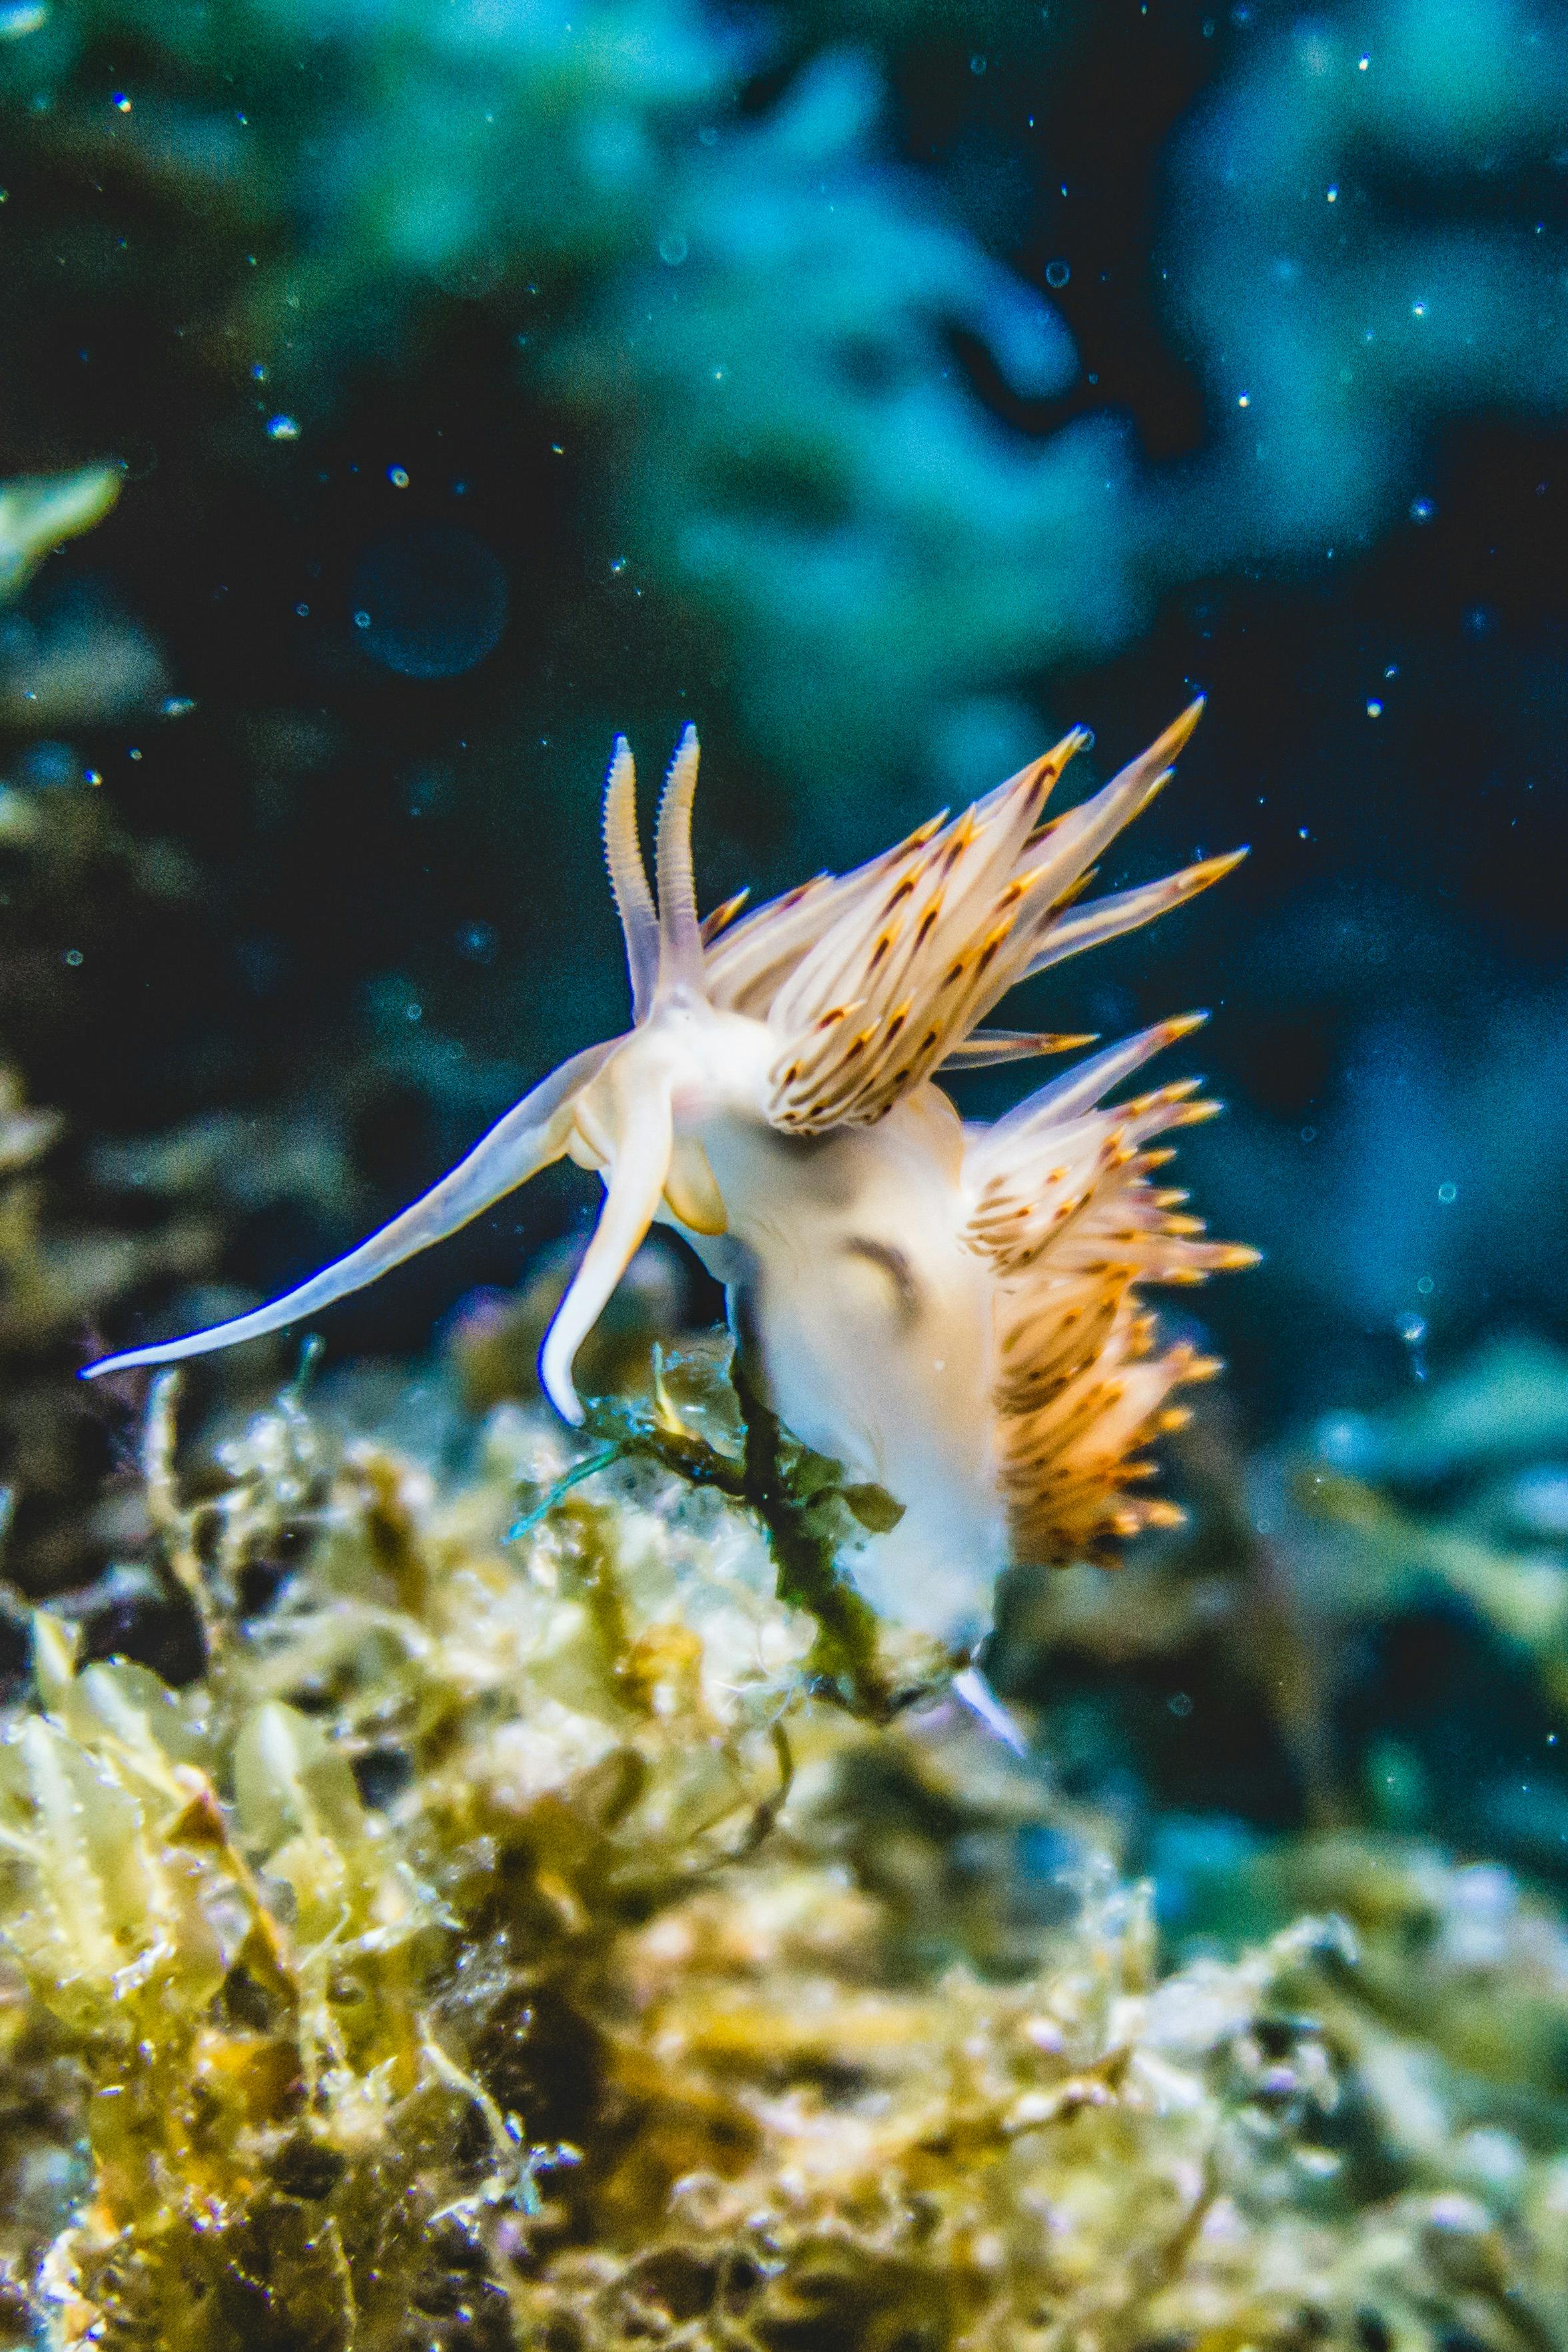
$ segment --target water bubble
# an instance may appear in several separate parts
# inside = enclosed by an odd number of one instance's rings
[[[984,75],[987,68],[988,60],[984,53],[977,52],[972,55],[969,62],[972,74],[978,76]]]
[[[268,437],[275,441],[292,441],[300,438],[300,426],[297,419],[288,414],[278,414],[269,419],[266,427]]]
[[[365,633],[365,649],[374,660],[401,676],[429,678],[454,677],[471,669],[492,650],[506,625],[509,599],[506,573],[497,556],[473,534],[452,526],[426,526],[374,544],[362,554],[353,579],[355,626]]]
[[[1057,258],[1047,263],[1045,272],[1047,283],[1054,289],[1064,288],[1070,280],[1070,267],[1066,259]]]
[[[1418,1293],[1425,1297],[1431,1294],[1435,1286],[1434,1278],[1428,1275],[1425,1275],[1417,1279],[1415,1286]]]
[[[394,464],[387,468],[387,479],[395,488],[405,488],[409,486],[410,477],[407,469],[401,466]]]
[[[297,616],[301,618],[308,617],[310,613],[310,606],[308,603],[300,603],[296,604],[294,609]]]
[[[74,968],[81,966],[84,961],[83,951],[79,949],[73,948],[65,951],[63,960],[67,965]]]
[[[1188,1693],[1178,1691],[1169,1696],[1166,1703],[1170,1713],[1180,1719],[1190,1716],[1193,1710],[1194,1702]]]
[[[1453,1181],[1446,1181],[1438,1187],[1437,1197],[1440,1202],[1447,1204],[1452,1203],[1457,1198],[1458,1189]]]
[[[660,257],[668,267],[679,266],[688,257],[689,245],[686,236],[678,231],[667,231],[659,236],[658,248]]]

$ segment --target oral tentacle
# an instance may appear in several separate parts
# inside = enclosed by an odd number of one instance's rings
[[[500,1120],[444,1179],[388,1224],[349,1254],[272,1303],[206,1330],[111,1356],[86,1368],[82,1377],[93,1378],[138,1366],[178,1361],[270,1334],[332,1305],[458,1229],[565,1152],[576,1095],[596,1076],[622,1041],[614,1039],[576,1055],[532,1090]]]
[[[643,1068],[628,1055],[618,1068],[605,1072],[607,1100],[595,1102],[596,1133],[613,1138],[605,1181],[605,1195],[598,1223],[577,1272],[547,1333],[539,1361],[541,1385],[564,1421],[580,1426],[584,1413],[572,1380],[573,1361],[647,1233],[658,1209],[670,1170],[674,1143],[672,1091],[667,1072]]]

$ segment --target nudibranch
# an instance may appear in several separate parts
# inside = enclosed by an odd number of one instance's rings
[[[658,813],[653,884],[639,846],[633,756],[618,740],[603,803],[605,853],[629,961],[633,1025],[573,1057],[525,1096],[433,1190],[359,1247],[273,1303],[205,1331],[107,1358],[90,1374],[174,1361],[273,1332],[316,1313],[456,1230],[563,1154],[603,1177],[600,1218],[541,1350],[542,1386],[567,1423],[582,1422],[573,1360],[654,1220],[674,1227],[726,1287],[736,1336],[788,1429],[904,1506],[898,1527],[868,1540],[849,1570],[878,1611],[967,1654],[988,1631],[995,1580],[1005,1565],[1104,1558],[1140,1529],[1180,1519],[1173,1504],[1146,1495],[1149,1442],[1186,1417],[1173,1393],[1217,1369],[1187,1343],[1161,1346],[1140,1286],[1194,1283],[1257,1254],[1212,1241],[1154,1173],[1172,1153],[1155,1140],[1213,1112],[1188,1080],[1108,1106],[1106,1097],[1205,1016],[1170,1019],[1075,1065],[991,1125],[964,1124],[937,1075],[1083,1046],[1096,1041],[983,1025],[1017,982],[1181,904],[1232,868],[1243,851],[1084,904],[1097,858],[1162,788],[1203,707],[1197,702],[1141,757],[1080,804],[1047,820],[1047,797],[1088,736],[1079,730],[953,819],[943,813],[855,871],[817,878],[747,914],[742,894],[700,920],[690,851],[698,740],[689,728],[674,755]]]

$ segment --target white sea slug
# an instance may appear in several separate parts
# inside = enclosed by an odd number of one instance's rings
[[[605,846],[629,957],[633,1023],[626,1034],[578,1054],[534,1088],[436,1187],[357,1249],[273,1303],[208,1330],[107,1358],[90,1374],[180,1360],[269,1333],[320,1311],[457,1229],[563,1154],[604,1178],[599,1223],[541,1350],[542,1385],[567,1422],[581,1422],[573,1360],[654,1220],[674,1226],[727,1288],[733,1326],[783,1422],[801,1439],[888,1490],[905,1508],[896,1529],[868,1540],[852,1572],[879,1612],[967,1653],[984,1636],[1003,1566],[1103,1557],[1121,1539],[1181,1514],[1145,1494],[1147,1442],[1184,1417],[1172,1392],[1216,1369],[1184,1343],[1161,1349],[1139,1284],[1185,1284],[1255,1259],[1249,1249],[1203,1241],[1180,1193],[1154,1188],[1155,1139],[1210,1114],[1189,1080],[1106,1108],[1105,1096],[1204,1016],[1171,1019],[1078,1065],[989,1126],[963,1124],[936,1075],[1093,1042],[980,1025],[1023,979],[1174,907],[1232,868],[1242,851],[1085,905],[1078,902],[1100,853],[1159,791],[1202,709],[1196,702],[1148,751],[1079,807],[1042,823],[1047,796],[1086,736],[1079,731],[954,819],[933,818],[899,845],[842,877],[825,875],[744,917],[740,898],[699,921],[689,844],[698,742],[689,729],[673,760],[658,814],[655,898],[638,844],[632,754],[617,742],[605,798]]]

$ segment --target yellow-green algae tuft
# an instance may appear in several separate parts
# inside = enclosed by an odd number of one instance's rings
[[[1121,1883],[1095,1832],[941,1696],[939,1660],[901,1652],[834,1602],[833,1546],[880,1508],[735,1401],[719,1353],[700,1350],[662,1372],[643,1403],[605,1407],[586,1449],[532,1404],[497,1404],[464,1466],[447,1473],[339,1423],[297,1383],[192,1462],[177,1459],[174,1380],[153,1392],[142,1469],[161,1570],[200,1612],[206,1669],[178,1691],[138,1664],[87,1659],[63,1617],[33,1617],[33,1691],[0,1745],[0,2181],[9,2340],[166,2352],[680,2347],[701,2352],[1239,2352],[1247,2346],[1370,2352],[1544,2352],[1568,2339],[1568,2099],[1528,2057],[1568,2038],[1568,1934],[1499,1871],[1484,1883],[1426,1851],[1341,1839],[1302,1847],[1268,1895],[1292,1922],[1236,1959],[1201,1958],[1163,1979],[1146,1895]]]

